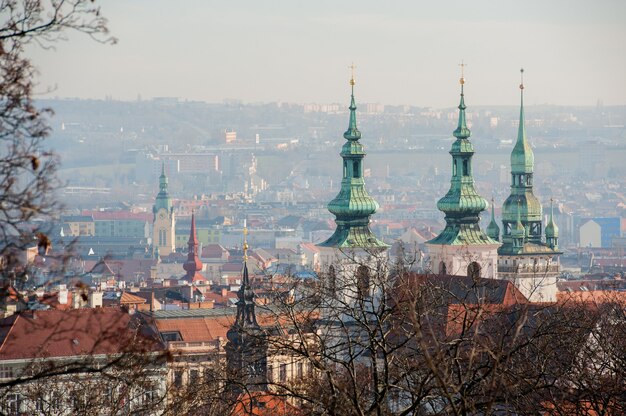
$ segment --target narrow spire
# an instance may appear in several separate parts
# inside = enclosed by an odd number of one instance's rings
[[[464,73],[464,68],[467,64],[462,61],[459,65],[461,68],[461,76],[459,80],[459,83],[461,87],[460,98],[460,103],[458,107],[459,111],[459,117],[457,129],[453,133],[454,137],[461,139],[466,139],[470,137],[471,133],[469,129],[467,128],[465,111],[466,107],[464,101],[464,86],[465,82]]]
[[[192,211],[190,234],[188,242],[188,250],[187,261],[184,263],[183,268],[186,272],[185,279],[193,283],[201,281],[206,281],[206,279],[201,273],[203,265],[199,258],[198,248],[199,244],[196,233],[195,216],[195,212]]]
[[[491,220],[487,228],[486,232],[489,237],[497,241],[499,241],[500,234],[500,230],[495,219],[495,208],[494,199],[492,196],[491,201]]]
[[[518,134],[517,141],[521,143],[526,141],[525,121],[524,110],[523,94],[524,90],[524,84],[523,79],[524,69],[521,67],[520,72],[521,81],[519,86],[520,90],[520,114],[519,121]]]
[[[554,221],[553,212],[553,198],[551,198],[550,201],[550,215],[548,223],[546,226],[545,232],[546,238],[548,242],[555,241],[555,238],[558,237],[558,228]],[[556,246],[556,243],[551,245]]]
[[[351,102],[349,107],[350,113],[349,125],[348,129],[344,134],[344,138],[347,140],[358,140],[361,138],[361,134],[357,127],[356,116],[356,107],[354,95],[354,88],[355,82],[354,69],[357,67],[353,64],[349,67],[351,70],[351,77],[349,83],[351,87]]]
[[[165,173],[165,161],[162,161],[162,170],[161,175],[162,177],[166,176]]]
[[[243,236],[243,252],[244,274],[244,281],[247,280],[247,266],[248,254],[247,254],[249,246],[248,247],[247,238],[248,231],[247,226],[246,219],[244,219]]]

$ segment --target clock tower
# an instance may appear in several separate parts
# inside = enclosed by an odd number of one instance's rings
[[[163,162],[159,183],[160,190],[156,197],[155,203],[153,207],[153,239],[152,243],[154,256],[158,252],[160,256],[167,256],[175,251],[175,216],[173,208],[172,200],[168,192],[168,179],[165,173],[165,163]]]

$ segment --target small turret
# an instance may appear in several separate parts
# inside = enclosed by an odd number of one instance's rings
[[[486,230],[487,235],[491,238],[496,241],[499,241],[500,233],[500,229],[495,219],[494,204],[494,200],[492,197],[491,202],[491,220]]]
[[[554,221],[553,214],[553,200],[551,197],[550,204],[551,202],[550,209],[550,215],[548,223],[546,226],[545,231],[546,241],[547,245],[553,249],[558,249],[558,234],[559,236],[558,228]]]
[[[525,235],[526,237],[526,232],[525,228],[522,223],[521,218],[519,207],[519,200],[518,202],[517,221],[515,227],[511,231],[511,237],[513,240],[513,247],[519,248],[523,246]]]
[[[196,232],[195,213],[192,212],[190,234],[188,242],[188,253],[187,260],[184,264],[183,267],[186,272],[185,279],[191,283],[203,282],[207,280],[201,273],[203,265],[198,256],[198,249],[199,243]]]

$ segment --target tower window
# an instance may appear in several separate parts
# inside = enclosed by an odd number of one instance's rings
[[[344,161],[343,170],[343,177],[346,178],[347,176],[347,163],[348,162]]]
[[[468,164],[468,160],[464,159],[466,160],[463,160],[463,174],[464,176],[468,176],[469,175]]]
[[[455,160],[457,159],[453,160],[453,176],[457,176],[457,160]]]
[[[439,264],[439,274],[445,275],[446,274],[447,274],[446,266],[444,262],[442,260]]]
[[[360,170],[359,163],[358,161],[354,161],[353,164],[353,177],[358,178],[360,178]]]

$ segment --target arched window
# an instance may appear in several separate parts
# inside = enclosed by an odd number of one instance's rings
[[[463,174],[464,176],[468,176],[469,174],[468,164],[468,160],[466,159],[464,160],[463,161]]]
[[[467,276],[473,279],[477,279],[481,277],[481,266],[476,262],[472,262],[468,265],[467,270]]]
[[[446,265],[442,260],[439,264],[439,274],[443,275],[447,274]]]
[[[347,161],[344,161],[343,170],[343,177],[346,178],[347,176]]]
[[[455,158],[453,161],[453,176],[457,176],[457,161]]]
[[[357,293],[358,298],[362,300],[368,297],[370,292],[369,290],[370,284],[370,275],[368,267],[361,264],[357,269],[356,273]]]
[[[360,178],[360,171],[359,162],[357,161],[353,161],[353,177],[356,178]]]

